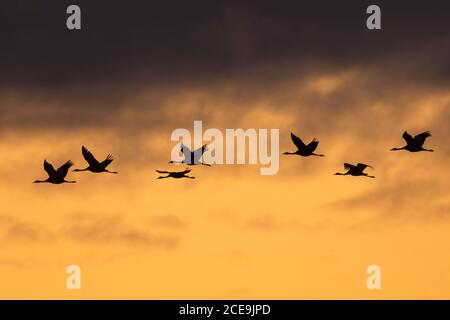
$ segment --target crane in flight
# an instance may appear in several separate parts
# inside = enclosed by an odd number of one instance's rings
[[[192,165],[199,165],[212,166],[209,164],[205,164],[207,163],[200,162],[200,159],[207,150],[208,150],[207,145],[204,145],[194,151],[191,151],[188,147],[183,144],[181,144],[180,150],[184,155],[184,159],[181,161],[171,161],[168,163],[174,163]]]
[[[67,174],[70,167],[73,166],[73,162],[69,160],[64,164],[56,170],[54,168],[47,160],[44,160],[44,169],[47,173],[48,175],[48,179],[44,180],[36,180],[32,183],[50,183],[54,184],[71,183],[76,183],[76,181],[71,181],[65,180]]]
[[[416,152],[425,151],[432,152],[435,150],[427,149],[423,148],[423,145],[428,137],[431,137],[431,133],[428,131],[424,132],[413,137],[406,131],[405,131],[402,136],[404,140],[405,140],[407,144],[403,147],[399,148],[394,148],[390,150],[392,151],[407,150],[407,151],[412,152]]]
[[[82,154],[85,160],[88,162],[89,166],[84,169],[77,169],[73,170],[76,172],[86,171],[90,171],[94,173],[100,173],[105,172],[114,174],[118,174],[118,172],[114,171],[110,171],[106,169],[111,163],[114,160],[112,155],[110,153],[104,161],[100,162],[96,159],[92,153],[84,146],[82,146]]]
[[[192,171],[189,169],[185,169],[184,171],[178,172],[165,171],[157,170],[155,171],[161,174],[167,174],[167,176],[161,176],[156,179],[173,178],[178,179],[182,178],[186,178],[195,179],[195,177],[189,176],[186,175],[190,172]]]
[[[374,170],[374,168],[369,165],[361,163],[358,163],[356,166],[348,163],[344,163],[344,168],[348,171],[344,173],[335,173],[335,175],[344,175],[359,176],[363,176],[371,178],[375,178],[375,176],[369,175],[363,171],[368,167]]]
[[[291,137],[292,141],[295,145],[297,147],[297,151],[293,152],[285,152],[282,154],[289,155],[297,155],[305,157],[312,156],[317,156],[321,157],[325,156],[322,154],[318,154],[314,153],[318,146],[319,142],[315,137],[310,143],[306,145],[301,139],[292,133],[291,132]]]

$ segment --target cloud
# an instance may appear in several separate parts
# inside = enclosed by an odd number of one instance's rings
[[[332,2],[322,0],[309,3],[294,1],[278,2],[265,0],[250,4],[244,1],[196,1],[192,3],[178,3],[176,12],[170,4],[138,2],[130,6],[103,1],[80,0],[84,22],[81,32],[67,32],[64,23],[65,8],[71,3],[40,0],[31,3],[20,1],[9,6],[8,13],[0,16],[0,20],[10,27],[0,29],[3,42],[0,82],[0,124],[1,128],[19,128],[76,129],[113,127],[121,133],[137,134],[141,130],[156,130],[178,127],[182,119],[194,120],[196,116],[206,120],[219,109],[227,110],[227,118],[238,119],[249,104],[267,100],[273,107],[289,113],[296,107],[298,121],[307,108],[311,116],[323,118],[322,112],[339,120],[349,111],[371,102],[390,100],[415,86],[448,87],[449,54],[448,29],[441,26],[449,19],[450,4],[435,1],[419,4],[408,1],[381,1],[384,25],[382,32],[368,32],[364,23],[366,4],[360,1]],[[357,77],[346,79],[350,71],[357,70]],[[296,87],[286,91],[286,83],[295,83]],[[295,93],[303,88],[311,90],[300,95]],[[282,102],[289,102],[289,108]]]
[[[281,129],[281,152],[293,148],[288,132],[293,131],[304,139],[320,138],[319,150],[328,156],[321,162],[311,160],[283,162],[283,166],[295,166],[295,178],[325,170],[338,170],[344,161],[365,161],[384,173],[393,160],[385,151],[401,142],[402,130],[431,130],[439,168],[445,170],[442,160],[450,153],[448,119],[450,110],[448,83],[449,52],[448,28],[441,28],[448,20],[450,4],[434,1],[420,4],[403,1],[381,1],[383,16],[383,31],[368,32],[364,25],[366,4],[360,1],[340,3],[317,1],[312,3],[261,1],[256,4],[243,1],[197,1],[196,5],[179,3],[175,12],[170,4],[140,2],[128,7],[108,2],[80,1],[85,25],[80,33],[69,33],[60,23],[66,4],[40,0],[32,3],[17,2],[0,19],[12,27],[0,30],[5,42],[4,59],[0,59],[0,134],[7,132],[48,147],[39,149],[43,157],[52,157],[61,150],[82,161],[78,146],[87,142],[93,152],[102,148],[99,154],[114,153],[118,170],[129,165],[141,171],[143,164],[167,163],[171,145],[170,134],[174,128],[191,128],[194,120],[203,120],[205,128],[271,127]],[[114,234],[97,236],[144,243],[151,240],[143,231],[129,226],[129,230],[118,229]],[[37,156],[30,151],[14,161],[21,172],[27,172],[29,158]],[[102,224],[95,220],[79,226],[91,239],[96,237],[94,229]],[[153,221],[160,225],[178,225],[175,221]],[[270,226],[272,221],[254,221],[254,225]],[[20,17],[30,22],[26,24],[13,23]],[[386,184],[395,191],[403,187]],[[38,23],[34,17],[48,17]],[[4,140],[13,147],[17,143]],[[37,43],[35,51],[28,50]]]
[[[52,230],[44,226],[34,222],[24,221],[9,215],[4,215],[0,216],[0,237],[4,242],[17,243],[25,242],[30,243],[47,241],[66,238],[82,243],[92,243],[101,244],[120,243],[134,245],[138,245],[162,247],[176,247],[179,243],[179,237],[172,234],[157,232],[152,232],[143,227],[137,227],[127,222],[122,218],[118,216],[110,216],[83,214],[77,214],[69,217],[66,221],[63,228]],[[176,217],[167,215],[169,216],[159,216],[153,220],[152,225],[172,228],[176,229],[184,227],[184,223]]]
[[[427,52],[426,57],[435,56],[443,58],[446,53],[427,50],[427,43],[445,38],[447,30],[441,25],[448,20],[450,4],[435,0],[424,4],[410,1],[378,1],[383,13],[383,31],[369,33],[365,27],[365,11],[370,2],[348,1],[341,3],[322,0],[313,2],[285,1],[281,2],[265,0],[254,2],[231,0],[214,1],[198,0],[189,3],[177,2],[175,11],[172,3],[136,1],[130,6],[110,2],[81,0],[76,3],[82,8],[82,31],[70,32],[65,27],[65,11],[70,1],[53,2],[48,0],[39,0],[32,3],[21,1],[9,4],[7,12],[0,16],[1,20],[9,28],[1,28],[0,33],[6,50],[2,51],[0,85],[38,85],[42,87],[55,87],[83,83],[95,84],[103,82],[132,82],[141,79],[147,82],[156,83],[204,81],[228,76],[285,61],[327,61],[331,64],[347,65],[352,64],[376,64],[398,54],[411,52],[410,48],[414,46],[416,52]],[[427,65],[436,66],[433,61],[427,60]],[[448,76],[442,71],[442,77]]]
[[[32,242],[49,241],[55,238],[54,233],[47,228],[37,223],[22,220],[9,215],[2,215],[0,218],[0,236],[3,241],[16,243],[25,242]]]
[[[128,223],[122,218],[118,216],[102,216],[90,214],[79,214],[71,217],[63,229],[69,239],[82,243],[105,244],[115,244],[136,245],[173,248],[178,246],[179,242],[179,238],[175,236],[162,234],[156,234],[141,227],[134,226]]]
[[[151,225],[160,227],[178,229],[186,227],[186,223],[178,217],[175,215],[171,214],[167,214],[165,215],[161,215],[154,217],[156,218],[151,219],[150,223]]]
[[[367,211],[376,212],[378,219],[387,220],[391,219],[406,218],[412,220],[417,219],[423,221],[427,220],[446,219],[450,218],[450,199],[448,198],[447,191],[450,186],[447,182],[441,181],[427,177],[421,178],[400,178],[397,176],[392,180],[379,184],[376,188],[335,202],[331,205],[340,210]]]

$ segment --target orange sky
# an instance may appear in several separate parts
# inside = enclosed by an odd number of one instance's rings
[[[449,92],[416,91],[417,98],[399,113],[402,97],[367,102],[363,112],[354,111],[360,118],[339,116],[327,118],[319,111],[292,118],[293,112],[307,111],[309,95],[316,94],[325,99],[340,90],[352,90],[360,79],[356,71],[343,74],[322,74],[303,83],[295,79],[275,87],[271,92],[239,101],[232,97],[237,88],[182,89],[170,97],[162,108],[162,115],[175,106],[187,115],[155,129],[143,126],[148,113],[124,107],[124,115],[115,124],[99,128],[7,131],[3,133],[0,154],[1,173],[0,198],[2,204],[0,220],[1,253],[0,268],[0,298],[172,298],[176,299],[221,298],[307,299],[312,298],[450,298],[449,279],[450,259],[447,253],[450,227],[447,222],[449,213],[448,124]],[[156,180],[154,169],[170,169],[171,130],[181,126],[192,130],[193,120],[202,119],[202,114],[208,114],[203,127],[234,128],[280,128],[280,152],[292,150],[289,134],[291,130],[307,140],[317,137],[321,142],[318,149],[327,157],[310,159],[281,156],[279,173],[274,176],[260,176],[258,166],[229,166],[195,167],[192,172],[196,180]],[[71,158],[77,167],[84,165],[80,150],[82,144],[87,145],[100,159],[110,152],[117,158],[110,167],[119,171],[119,175],[94,175],[87,173],[70,173],[68,177],[78,180],[77,185],[33,185],[32,180],[45,177],[42,167],[44,157],[56,165]],[[401,133],[405,128],[414,133],[430,129],[435,135],[425,143],[437,151],[433,154],[391,153],[390,147],[402,145]],[[375,167],[376,179],[333,176],[344,161],[369,163]],[[71,264],[80,265],[82,273],[82,290],[72,292],[65,287],[65,268]],[[382,291],[371,291],[366,288],[366,267],[372,264],[380,265],[382,272]],[[141,127],[139,136],[121,127],[134,122]],[[239,114],[225,114],[221,105],[232,105]],[[145,101],[149,92],[144,91],[134,100]],[[278,102],[284,95],[290,98],[281,108]]]
[[[82,12],[82,30],[67,31],[65,1],[10,1],[0,13],[0,213],[0,299],[113,299],[400,299],[450,299],[450,194],[450,154],[449,25],[450,1],[378,1],[382,11],[382,30],[370,31],[365,27],[366,7],[362,1],[290,1],[198,0],[191,2],[138,1],[125,5],[121,2],[77,0]],[[158,179],[155,170],[185,169],[168,163],[174,143],[169,139],[176,128],[193,129],[194,120],[202,120],[204,129],[280,129],[280,153],[293,150],[291,131],[309,143],[315,136],[320,142],[317,151],[326,157],[305,158],[281,155],[278,175],[260,176],[260,165],[220,165],[192,167],[194,179]],[[99,160],[111,153],[115,159],[109,168],[119,175],[69,172],[68,179],[78,183],[60,185],[32,184],[33,180],[46,178],[42,165],[45,158],[56,167],[70,159],[78,169],[85,166],[80,146],[86,145]],[[432,135],[424,145],[435,153],[390,152],[390,148],[403,146],[402,134],[405,130],[414,135],[430,129]],[[372,164],[376,179],[333,175],[343,171],[343,162]],[[66,289],[66,268],[70,265],[81,266],[81,291]],[[380,265],[382,290],[366,289],[367,266]]]

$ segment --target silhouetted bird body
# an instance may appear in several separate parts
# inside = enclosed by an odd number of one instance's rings
[[[54,184],[71,183],[76,183],[76,181],[68,181],[64,179],[67,175],[69,168],[73,165],[72,161],[68,161],[56,170],[55,170],[53,166],[45,160],[44,161],[44,169],[47,173],[49,177],[47,180],[37,180],[32,183],[50,183]]]
[[[407,145],[401,148],[394,148],[390,150],[393,151],[406,150],[412,152],[417,152],[424,151],[433,152],[434,150],[427,149],[423,148],[423,145],[426,139],[432,135],[429,131],[424,132],[413,137],[406,131],[405,131],[402,136],[405,141],[406,141]]]
[[[189,176],[186,174],[192,171],[189,169],[187,169],[181,172],[174,172],[155,170],[159,173],[163,174],[167,174],[167,176],[161,176],[156,179],[173,178],[177,179],[182,178],[186,178],[195,179],[195,177]]]
[[[194,151],[191,151],[188,147],[183,144],[182,143],[180,150],[184,155],[184,159],[181,161],[171,161],[168,163],[174,163],[190,165],[203,165],[210,166],[210,164],[206,164],[202,162],[200,162],[200,160],[203,155],[208,149],[207,150],[207,145],[204,145]]]
[[[363,171],[368,167],[373,169],[374,168],[369,165],[361,163],[358,163],[356,166],[348,163],[344,163],[344,168],[348,171],[345,173],[337,173],[334,175],[342,175],[361,176],[365,176],[371,178],[375,178],[375,176],[368,175],[368,174]]]
[[[285,155],[297,155],[305,157],[312,156],[318,156],[322,157],[325,155],[313,153],[314,152],[318,146],[319,142],[315,137],[307,146],[299,137],[298,137],[291,133],[291,138],[293,142],[296,146],[298,151],[294,152],[284,152]]]
[[[111,154],[109,154],[105,160],[101,162],[98,161],[93,155],[86,147],[82,146],[82,154],[84,158],[88,163],[89,165],[87,168],[83,169],[77,169],[73,170],[76,172],[86,171],[90,171],[94,173],[100,173],[104,172],[116,174],[119,172],[111,171],[107,170],[106,168],[110,165],[113,160],[113,158]]]

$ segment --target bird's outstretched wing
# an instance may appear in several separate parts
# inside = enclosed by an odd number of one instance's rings
[[[168,174],[171,172],[166,171],[156,170],[155,171],[162,174]]]
[[[302,140],[298,137],[292,133],[291,134],[291,138],[293,142],[297,147],[298,149],[302,149],[306,147]]]
[[[206,143],[205,145],[204,145],[201,147],[195,150],[194,153],[200,153],[202,154],[208,150],[207,145]]]
[[[95,157],[93,155],[86,147],[82,146],[82,154],[84,158],[90,165],[94,166],[99,165],[99,163]]]
[[[192,154],[190,148],[189,148],[183,144],[181,144],[180,151],[184,154],[185,160],[185,162],[190,163],[191,163],[192,159],[191,160]]]
[[[352,170],[350,169],[355,168],[355,166],[353,165],[348,163],[344,163],[344,168],[347,170]]]
[[[60,167],[58,168],[57,173],[60,178],[63,179],[65,178],[68,172],[69,168],[73,166],[73,162],[69,160],[70,161],[68,161]]]
[[[310,152],[314,152],[316,149],[319,143],[319,142],[315,137],[307,146],[307,148]]]
[[[206,152],[208,149],[206,144],[201,147],[195,150],[194,152],[194,156],[193,163],[198,163],[204,152]]]
[[[107,157],[103,162],[102,160],[101,165],[105,168],[114,160],[113,156],[110,154],[109,153]]]
[[[55,177],[53,176],[57,175],[57,173],[53,166],[49,163],[48,164],[47,160],[44,160],[44,169],[47,173],[49,176],[50,177]]]
[[[371,166],[366,164],[360,163],[358,163],[357,166],[357,168],[361,170],[362,171],[368,167],[372,169],[375,169]]]
[[[413,141],[413,137],[406,131],[405,131],[402,136],[403,138],[407,143],[407,144],[411,144]]]
[[[429,131],[425,131],[427,132],[424,132],[415,136],[414,139],[419,145],[423,145],[425,141],[425,139],[431,136],[431,133]]]

